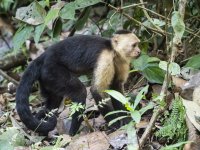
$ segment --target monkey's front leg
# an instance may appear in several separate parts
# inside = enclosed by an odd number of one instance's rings
[[[124,83],[122,81],[115,79],[114,79],[111,85],[111,90],[115,90],[123,94],[124,94]],[[112,97],[111,98],[111,99],[113,106],[115,110],[125,110],[125,108],[122,104],[122,103]]]
[[[95,101],[98,106],[98,108],[100,112],[105,118],[104,118],[106,121],[108,123],[114,119],[118,117],[117,116],[116,114],[110,115],[109,115],[105,117],[106,114],[113,111],[113,109],[111,105],[110,107],[108,103],[109,102],[100,104],[98,103],[102,102],[102,97],[99,93],[97,89],[95,87],[91,87],[91,90],[90,88],[93,97]],[[111,126],[114,128],[118,128],[120,127],[120,123],[118,122],[115,123]]]

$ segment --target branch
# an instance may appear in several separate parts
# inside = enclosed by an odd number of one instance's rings
[[[158,26],[154,24],[152,19],[151,18],[148,14],[143,3],[144,3],[143,0],[140,0],[140,1],[143,5],[141,7],[145,15],[150,22],[158,31],[163,32],[163,30]]]
[[[163,31],[158,30],[147,26],[143,24],[139,21],[135,19],[126,13],[123,12],[121,8],[118,8],[110,4],[106,3],[108,6],[109,7],[113,9],[117,12],[120,13],[127,18],[133,21],[139,25],[151,30],[154,32],[157,32],[155,33],[165,35],[165,32]],[[168,34],[170,34],[169,32]]]
[[[4,78],[18,86],[19,84],[19,82],[7,75],[4,71],[0,69],[0,76],[1,74]]]

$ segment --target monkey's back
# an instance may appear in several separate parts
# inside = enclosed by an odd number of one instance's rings
[[[95,63],[97,62],[98,57],[102,50],[112,50],[112,47],[110,39],[106,39],[101,37],[85,35],[80,35],[78,36],[70,37],[56,44],[48,48],[48,49],[45,53],[45,60],[44,62],[47,66],[50,62],[51,64],[53,63],[63,65],[68,68],[71,72],[78,73],[87,72],[91,70],[95,67]]]

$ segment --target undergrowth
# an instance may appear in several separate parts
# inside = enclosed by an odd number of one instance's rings
[[[185,109],[180,98],[177,98],[173,101],[172,106],[172,110],[168,118],[164,121],[163,126],[163,127],[158,130],[155,135],[160,138],[164,138],[166,140],[166,144],[167,143],[173,144],[178,142],[182,142],[186,140],[187,130],[187,128],[185,120]]]

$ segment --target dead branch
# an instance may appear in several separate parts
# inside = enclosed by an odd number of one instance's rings
[[[4,78],[13,83],[16,85],[19,85],[19,82],[7,75],[4,71],[0,69],[0,76],[1,74]]]
[[[0,60],[0,69],[4,70],[8,70],[15,67],[22,65],[26,63],[26,57],[21,51],[21,53],[10,55],[6,57],[4,57],[4,58]]]

